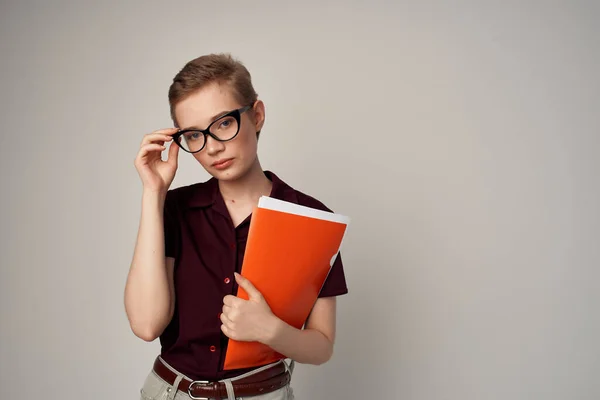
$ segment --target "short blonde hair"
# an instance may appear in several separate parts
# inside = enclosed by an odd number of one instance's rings
[[[175,116],[175,106],[187,97],[194,92],[211,83],[215,82],[228,84],[232,88],[234,96],[241,106],[253,104],[257,100],[258,96],[252,84],[250,73],[240,61],[235,59],[230,54],[224,53],[219,54],[214,54],[204,55],[188,62],[174,78],[168,92],[171,117],[175,125],[178,126]]]

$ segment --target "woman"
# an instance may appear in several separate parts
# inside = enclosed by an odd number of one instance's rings
[[[161,351],[141,391],[143,399],[235,398],[254,399],[293,399],[290,383],[294,361],[318,365],[328,361],[332,355],[335,337],[336,296],[348,293],[341,259],[339,255],[302,330],[296,329],[275,316],[258,290],[240,274],[252,210],[257,206],[259,197],[265,195],[306,206],[329,211],[322,203],[292,188],[271,172],[262,170],[257,154],[258,137],[265,120],[265,105],[258,99],[246,67],[228,55],[211,54],[190,61],[175,77],[169,91],[171,114],[176,128],[159,130],[144,136],[134,164],[143,183],[142,210],[137,240],[125,290],[125,307],[133,333],[147,342],[160,338]],[[224,370],[222,365],[229,338],[240,341],[257,341],[265,344],[292,360],[289,364],[284,360],[257,368]],[[180,148],[192,155],[212,177],[209,181],[169,190],[175,175]],[[239,284],[251,295],[248,301],[235,296]],[[167,142],[174,142],[169,147],[167,161],[162,161],[161,154]]]

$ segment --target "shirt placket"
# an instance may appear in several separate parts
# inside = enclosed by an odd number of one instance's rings
[[[234,275],[238,261],[238,250],[236,232],[229,220],[230,224],[225,240],[226,246],[223,252],[223,264],[220,269],[223,271],[222,282],[222,295],[223,299],[227,295],[235,295],[235,291],[237,287]],[[222,372],[224,364],[228,340],[227,336],[221,332],[220,337],[220,344],[217,358],[215,360],[218,366],[217,370]],[[218,320],[219,328],[221,325],[220,317],[221,312],[218,313]]]

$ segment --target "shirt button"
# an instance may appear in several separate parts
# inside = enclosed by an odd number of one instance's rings
[[[216,350],[216,348],[213,344],[211,347],[210,345],[210,350],[211,352],[215,352]]]
[[[230,248],[233,249],[235,249],[236,248],[235,243],[231,243],[233,244],[230,244]]]
[[[231,283],[230,282],[230,278],[228,277],[224,279],[224,283],[227,284]]]

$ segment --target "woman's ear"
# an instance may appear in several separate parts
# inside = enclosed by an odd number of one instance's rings
[[[257,133],[258,134],[261,130],[264,124],[265,118],[265,107],[264,103],[260,100],[258,100],[254,103],[253,110],[253,117],[254,115],[253,121],[255,125],[255,129]]]

